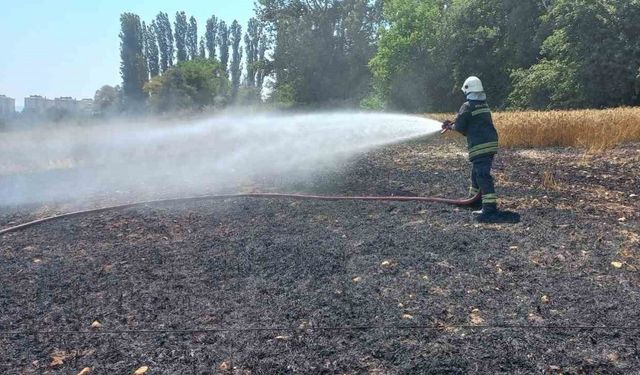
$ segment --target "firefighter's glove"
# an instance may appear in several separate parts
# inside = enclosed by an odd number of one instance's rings
[[[446,120],[442,123],[441,127],[442,129],[442,133],[452,130],[454,124],[450,120]]]

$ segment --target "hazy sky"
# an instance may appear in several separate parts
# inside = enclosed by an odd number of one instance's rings
[[[70,96],[78,98],[92,97],[97,89],[105,84],[115,85],[120,83],[119,66],[119,15],[124,12],[136,13],[145,21],[150,21],[159,11],[168,12],[173,22],[176,10],[184,10],[188,16],[195,16],[198,22],[199,35],[203,34],[206,19],[213,14],[230,24],[235,18],[242,24],[244,33],[248,19],[253,15],[254,0],[216,0],[194,1],[154,0],[0,0],[0,39],[1,43],[0,64],[0,93],[16,99],[16,106],[22,107],[24,97],[36,94],[49,97]]]

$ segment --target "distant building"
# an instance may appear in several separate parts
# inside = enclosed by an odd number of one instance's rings
[[[65,111],[71,113],[76,113],[78,110],[78,101],[71,97],[60,97],[54,99],[54,104],[53,106],[55,109]]]
[[[5,118],[10,117],[15,115],[15,100],[16,99],[10,98],[4,95],[0,95],[0,118]]]
[[[24,107],[23,111],[33,113],[43,113],[54,105],[54,101],[42,96],[38,95],[32,95],[25,98],[24,101]]]
[[[93,110],[93,99],[87,99],[77,100],[71,97],[59,97],[52,100],[38,95],[33,95],[24,99],[24,111],[30,113],[36,113],[41,114],[50,109],[58,110],[72,114],[91,114]]]

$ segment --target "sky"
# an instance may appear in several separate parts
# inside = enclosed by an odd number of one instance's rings
[[[105,84],[113,85],[120,84],[119,63],[119,15],[124,12],[137,13],[143,21],[151,21],[159,11],[167,12],[173,21],[176,11],[185,11],[188,17],[193,16],[197,19],[199,35],[203,34],[206,19],[214,15],[230,24],[235,18],[242,24],[244,33],[248,19],[254,15],[254,0],[215,0],[193,1],[156,0],[23,0],[0,0],[0,38],[2,46],[0,57],[0,93],[16,99],[16,107],[21,108],[25,97],[31,95],[42,95],[50,98],[68,96],[78,98],[93,98],[95,91]]]

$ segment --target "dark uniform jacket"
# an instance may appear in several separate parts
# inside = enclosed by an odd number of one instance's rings
[[[498,149],[498,135],[493,123],[490,109],[485,101],[469,100],[463,104],[460,109],[454,124],[453,129],[466,136],[468,145],[469,156],[469,160],[472,161],[480,157],[492,155],[496,154]]]

